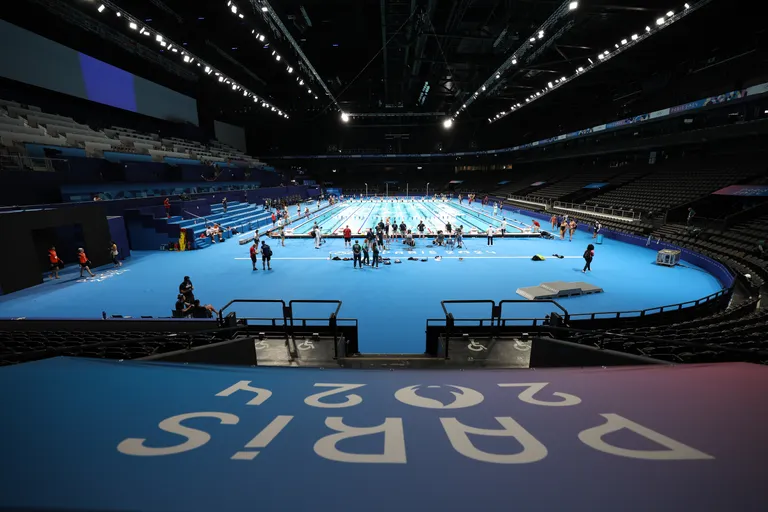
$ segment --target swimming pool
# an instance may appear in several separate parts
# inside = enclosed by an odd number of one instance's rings
[[[513,212],[505,211],[503,215],[500,210],[495,214],[492,206],[483,207],[479,204],[469,206],[454,200],[448,201],[420,198],[400,198],[376,200],[349,200],[330,206],[315,216],[297,220],[285,230],[287,236],[307,236],[316,222],[325,236],[341,236],[344,228],[348,225],[354,235],[363,235],[369,227],[373,228],[380,222],[404,222],[408,228],[415,232],[420,221],[426,226],[425,233],[429,235],[436,234],[438,230],[444,230],[446,223],[450,223],[454,229],[463,225],[465,235],[484,235],[490,225],[498,231],[504,223],[508,235],[532,235],[530,221]]]

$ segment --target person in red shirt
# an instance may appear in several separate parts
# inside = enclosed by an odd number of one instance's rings
[[[89,268],[91,264],[90,260],[88,260],[87,256],[83,248],[78,248],[78,258],[80,265],[80,277],[83,278],[83,270],[87,271],[90,276],[94,278],[95,274]]]
[[[274,229],[276,222],[277,218],[275,213],[273,212],[271,216],[272,223]]]
[[[533,232],[536,233],[536,232],[540,232],[540,228],[541,228],[540,224],[537,220],[533,219],[532,220],[533,228]]]
[[[163,204],[166,212],[167,218],[170,218],[170,210],[171,206],[169,198],[165,198]]]
[[[58,274],[60,269],[63,268],[63,261],[58,257],[54,246],[51,246],[48,251],[49,263],[50,261],[51,276],[50,274],[51,279],[58,279],[60,278]]]
[[[257,271],[257,267],[256,265],[257,261],[257,257],[259,252],[258,238],[255,238],[253,244],[250,248],[250,257],[252,262],[253,270],[253,271]]]
[[[351,247],[351,240],[352,232],[348,225],[344,228],[343,233],[343,235],[345,243],[345,247]]]

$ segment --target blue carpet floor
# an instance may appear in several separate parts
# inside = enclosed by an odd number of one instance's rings
[[[586,233],[578,233],[573,241],[530,239],[498,240],[489,248],[484,239],[467,239],[469,254],[449,254],[443,249],[427,248],[425,240],[418,243],[415,256],[431,258],[426,262],[407,261],[409,254],[387,254],[404,262],[375,269],[353,270],[351,261],[329,261],[329,254],[345,252],[343,239],[332,239],[316,250],[310,240],[287,240],[283,248],[278,241],[270,242],[274,252],[272,272],[252,271],[247,246],[239,246],[235,239],[193,252],[137,252],[117,271],[108,268],[98,269],[96,279],[79,280],[73,265],[56,281],[49,281],[30,289],[0,297],[0,317],[43,317],[96,318],[106,314],[169,316],[175,302],[178,286],[185,274],[192,277],[197,298],[218,308],[234,298],[291,299],[337,299],[344,302],[339,317],[360,319],[360,351],[370,353],[422,353],[426,318],[442,318],[441,299],[518,299],[516,288],[536,285],[546,281],[585,281],[604,288],[605,293],[567,299],[560,302],[570,313],[628,311],[698,299],[721,289],[716,278],[688,264],[672,268],[655,266],[655,251],[606,239],[605,244],[597,246],[592,273],[582,274],[582,253],[592,237]],[[527,302],[505,311],[504,316],[522,318],[541,317],[553,308]],[[239,316],[281,316],[277,306],[258,310],[248,305],[236,308]],[[300,317],[327,317],[330,306],[302,306],[294,313]],[[489,317],[489,307],[452,308],[456,317]],[[549,257],[544,262],[530,261],[537,252]],[[549,258],[554,253],[565,255],[566,259]],[[444,256],[440,262],[433,259],[438,253]]]

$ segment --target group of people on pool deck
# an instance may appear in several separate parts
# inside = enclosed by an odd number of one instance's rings
[[[194,287],[189,276],[184,276],[184,280],[179,286],[179,292],[175,306],[174,313],[174,317],[181,318],[212,318],[217,312],[215,308],[210,304],[202,305],[199,299],[195,299],[194,292]]]

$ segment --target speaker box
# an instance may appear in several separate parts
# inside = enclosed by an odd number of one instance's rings
[[[544,256],[537,254],[538,255],[534,255],[532,258],[533,261],[544,261],[546,258]]]

